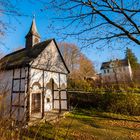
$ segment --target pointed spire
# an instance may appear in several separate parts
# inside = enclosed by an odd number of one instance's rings
[[[27,35],[25,36],[27,37],[31,35],[34,35],[40,38],[40,36],[38,32],[36,26],[35,17],[34,15],[30,29]]]
[[[29,49],[31,48],[36,44],[40,42],[40,36],[38,32],[37,31],[35,20],[35,18],[33,18],[30,29],[27,35],[25,36],[26,40],[26,48]]]

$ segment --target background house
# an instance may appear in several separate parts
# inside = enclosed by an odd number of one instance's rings
[[[107,62],[103,62],[100,69],[101,71],[101,78],[104,83],[113,83],[124,82],[128,82],[132,81],[132,71],[131,66],[128,59],[123,59],[121,60],[117,59],[112,61]]]

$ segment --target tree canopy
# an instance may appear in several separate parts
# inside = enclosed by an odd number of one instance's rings
[[[136,69],[138,66],[138,60],[134,53],[133,53],[131,49],[127,48],[126,47],[125,58],[128,59],[132,68],[132,69]]]

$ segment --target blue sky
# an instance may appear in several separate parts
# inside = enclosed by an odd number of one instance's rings
[[[15,48],[20,47],[24,47],[25,45],[25,36],[27,33],[30,27],[33,15],[34,13],[35,15],[38,32],[40,33],[42,40],[44,40],[50,38],[54,38],[58,41],[60,41],[59,38],[59,36],[57,35],[50,29],[49,28],[53,21],[52,18],[53,16],[58,14],[53,10],[46,10],[45,12],[43,11],[44,5],[36,3],[37,2],[31,1],[31,3],[30,3],[25,0],[26,1],[21,0],[17,6],[14,0],[12,1],[13,3],[18,8],[19,8],[21,13],[24,13],[25,16],[17,17],[12,17],[2,15],[0,18],[2,18],[2,20],[5,20],[12,28],[2,39],[2,40],[5,44],[5,46],[4,46],[0,44],[0,49],[6,54],[12,52]],[[102,47],[102,45],[103,44],[99,43],[95,45],[97,46],[91,46],[93,47],[83,49],[82,51],[88,58],[92,60],[95,64],[96,69],[99,70],[101,63],[101,62],[111,60],[109,59],[116,58],[124,58],[124,53],[125,49],[127,46],[122,46],[122,44],[118,44],[118,45],[117,49],[114,49],[110,48],[107,46],[102,49],[97,49],[95,48],[99,46]],[[129,46],[131,48],[137,57],[140,63],[140,46],[131,44],[133,45]],[[68,42],[70,42],[75,44],[81,47],[81,44],[74,39],[75,38],[69,38],[63,41]],[[58,28],[62,26],[60,22],[55,22],[57,23],[54,23],[57,28],[58,26]],[[118,49],[120,47],[123,49]]]

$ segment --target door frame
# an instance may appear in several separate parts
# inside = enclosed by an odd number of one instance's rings
[[[42,112],[41,110],[42,106],[41,108],[42,104],[42,98],[41,100],[42,94],[39,92],[34,92],[36,93],[32,93],[31,96],[31,114],[37,113],[41,113]],[[38,104],[39,110],[34,112],[33,105],[33,101],[35,101],[35,99],[33,99],[33,95],[34,97],[36,95],[41,95],[39,97],[39,101],[38,98],[36,102],[38,102],[36,104]],[[35,108],[35,103],[34,102],[34,106]],[[36,97],[37,99],[37,96]]]

